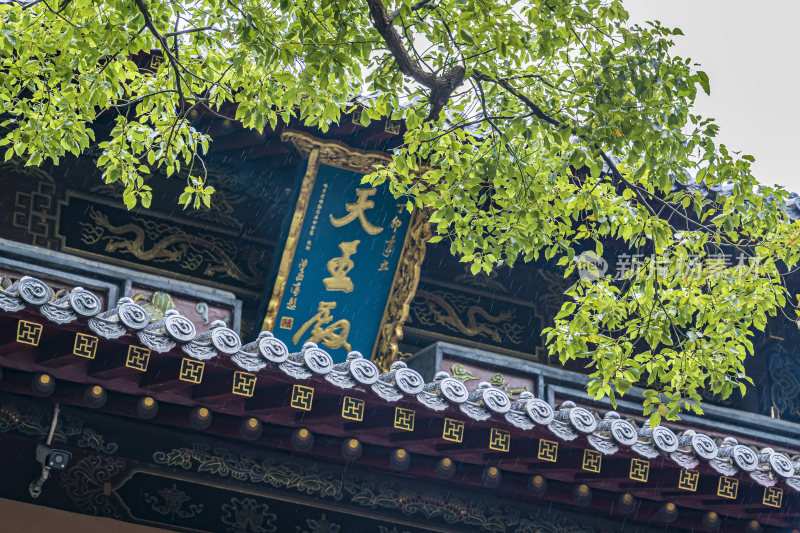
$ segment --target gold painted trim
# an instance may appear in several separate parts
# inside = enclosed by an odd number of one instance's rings
[[[110,487],[111,493],[126,513],[133,523],[157,525],[161,527],[168,527],[183,531],[202,533],[209,533],[210,530],[198,530],[164,522],[153,521],[141,518],[133,514],[118,492],[125,485],[137,474],[149,475],[155,477],[186,482],[194,485],[217,488],[240,494],[250,495],[273,500],[284,503],[288,502],[308,507],[312,507],[342,514],[371,519],[381,522],[391,520],[392,524],[409,526],[428,531],[440,533],[449,533],[453,530],[447,526],[438,526],[425,520],[417,521],[390,513],[383,515],[343,505],[341,501],[331,502],[320,498],[308,497],[303,499],[303,493],[291,494],[287,491],[272,488],[268,485],[259,486],[255,488],[207,479],[186,474],[166,472],[145,466],[135,466]]]
[[[385,153],[355,149],[341,142],[317,138],[307,133],[294,130],[285,130],[280,137],[283,142],[292,142],[295,147],[304,159],[310,159],[313,153],[317,150],[321,162],[326,165],[362,174],[369,174],[375,171],[377,166],[384,165],[391,162],[391,157]]]
[[[273,331],[289,275],[308,206],[309,201],[314,185],[319,166],[319,149],[313,149],[308,156],[308,165],[302,181],[299,195],[282,255],[272,295],[268,305],[266,316],[262,325],[262,330]],[[282,140],[292,139],[288,134],[293,133],[288,131],[282,134]]]

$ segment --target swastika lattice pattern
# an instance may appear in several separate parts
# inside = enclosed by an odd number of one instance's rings
[[[142,347],[131,345],[128,349],[126,360],[126,367],[140,371],[145,372],[149,364],[150,350]]]
[[[199,384],[202,380],[204,366],[205,362],[187,358],[183,358],[181,364],[179,376],[179,380],[195,384]]]
[[[724,498],[731,499],[736,499],[738,491],[738,480],[735,478],[724,476],[720,476],[717,491],[717,495]]]
[[[461,443],[463,439],[464,429],[464,423],[460,421],[448,418],[445,418],[442,438],[449,441]]]
[[[252,397],[254,393],[257,378],[254,374],[238,371],[234,373],[232,391],[233,394],[247,397]]]
[[[290,403],[291,407],[306,411],[310,411],[312,405],[314,390],[312,387],[308,387],[295,384],[293,387]]]
[[[493,428],[492,427],[490,437],[489,448],[496,451],[507,452],[510,450],[510,432]]]
[[[599,451],[593,450],[585,449],[583,454],[582,465],[582,469],[589,472],[598,473],[601,471],[602,459],[602,455]]]
[[[365,405],[363,400],[347,396],[345,396],[342,405],[342,410],[341,415],[343,419],[358,421],[363,421]]]
[[[557,462],[558,443],[554,441],[544,440],[546,439],[539,439],[538,455],[538,459],[545,461],[552,462]]]
[[[73,354],[79,356],[91,359],[94,359],[97,350],[98,338],[94,336],[76,332],[73,350]]]
[[[681,469],[680,472],[678,486],[679,489],[693,492],[697,490],[698,483],[699,479],[699,470],[689,470]]]
[[[394,418],[394,427],[401,430],[410,431],[414,431],[415,414],[414,410],[397,407],[396,406]]]
[[[22,320],[19,320],[17,330],[16,341],[20,343],[36,346],[39,344],[43,327],[41,324]]]
[[[649,461],[633,458],[632,457],[630,465],[629,478],[632,480],[642,482],[647,482],[649,475]]]
[[[762,502],[764,505],[776,508],[780,508],[782,505],[783,493],[783,489],[776,487],[765,487]]]

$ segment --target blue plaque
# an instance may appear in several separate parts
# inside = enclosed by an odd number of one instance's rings
[[[367,358],[374,356],[383,326],[388,318],[385,312],[397,277],[399,264],[409,247],[407,242],[412,221],[404,200],[394,198],[387,185],[372,187],[360,181],[376,163],[385,163],[386,154],[361,152],[336,143],[319,140],[300,132],[284,132],[284,139],[291,139],[306,158],[303,164],[304,175],[300,193],[283,253],[263,329],[270,329],[295,353],[307,342],[314,342],[325,348],[338,363],[351,351],[360,351]],[[423,254],[416,253],[414,259],[418,266]]]

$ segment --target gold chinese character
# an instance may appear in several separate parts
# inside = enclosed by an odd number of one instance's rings
[[[394,245],[395,243],[395,238],[393,234],[392,236],[389,240],[385,241],[385,247],[384,251],[382,255],[387,258],[392,254]]]
[[[507,452],[510,450],[510,432],[493,428],[492,427],[490,434],[489,448],[496,451]]]
[[[98,338],[94,336],[81,333],[76,333],[74,343],[73,354],[90,359],[94,359],[97,350]]]
[[[649,461],[632,458],[630,464],[629,479],[641,482],[647,482],[649,477]]]
[[[738,491],[738,479],[731,477],[721,476],[719,479],[717,491],[717,495],[724,498],[731,499],[736,499]]]
[[[450,441],[460,443],[463,441],[464,431],[464,423],[455,419],[445,418],[442,439]]]
[[[764,490],[762,501],[764,505],[776,508],[780,508],[782,505],[783,493],[783,489],[775,487],[765,487]]]
[[[19,320],[18,323],[16,339],[17,342],[34,346],[38,345],[40,340],[43,327],[41,324],[23,320]]]
[[[586,471],[597,473],[601,472],[602,458],[602,454],[599,452],[594,450],[584,449],[582,464],[582,469]]]
[[[204,362],[186,358],[182,358],[179,376],[181,381],[197,384],[201,383],[205,364]]]
[[[697,490],[699,478],[699,470],[681,469],[680,472],[678,486],[679,489],[694,492]]]
[[[539,443],[538,454],[538,459],[549,462],[557,462],[558,442],[540,439]]]
[[[345,396],[342,406],[341,418],[357,421],[363,421],[365,406],[365,402],[361,399]]]
[[[407,431],[414,431],[415,411],[410,409],[405,409],[397,406],[395,410],[394,425],[395,428]]]
[[[352,280],[347,275],[354,265],[354,263],[350,256],[356,253],[360,239],[355,241],[343,242],[338,245],[342,252],[342,256],[331,259],[327,263],[327,269],[331,276],[322,280],[327,290],[332,291],[336,291],[351,292],[354,287]]]
[[[378,269],[378,271],[388,271],[389,267],[389,263],[387,260],[383,260],[381,263],[381,264]]]
[[[311,410],[314,392],[314,387],[308,387],[295,384],[293,387],[290,402],[291,407],[302,410],[307,411]]]
[[[232,393],[239,396],[252,397],[255,391],[255,387],[257,379],[256,375],[245,372],[238,371],[234,373],[232,389]]]
[[[150,350],[139,346],[130,345],[127,352],[126,363],[126,367],[134,369],[143,372],[147,370],[150,354]]]
[[[313,316],[306,322],[302,326],[293,337],[292,342],[297,344],[311,325],[313,324],[311,336],[306,342],[313,342],[318,343],[321,341],[327,347],[333,349],[344,347],[349,353],[351,346],[347,339],[350,328],[350,321],[343,319],[337,320],[323,329],[321,326],[325,325],[333,320],[330,310],[336,308],[337,302],[324,302],[320,301],[318,305],[318,313]]]
[[[349,203],[345,205],[346,210],[348,214],[336,220],[332,214],[329,215],[331,223],[335,227],[341,227],[349,223],[358,218],[363,229],[370,235],[376,235],[381,232],[384,228],[375,226],[367,220],[365,213],[366,209],[371,209],[375,206],[374,201],[368,199],[376,194],[376,188],[369,188],[365,189],[357,188],[356,193],[358,198],[356,203]]]

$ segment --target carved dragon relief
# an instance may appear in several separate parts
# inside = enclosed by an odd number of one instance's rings
[[[253,246],[247,255],[246,271],[239,267],[232,258],[236,256],[237,248],[234,242],[208,236],[204,237],[188,234],[176,227],[135,216],[131,217],[133,222],[122,225],[113,225],[105,214],[92,207],[89,211],[90,222],[81,222],[81,241],[89,246],[105,241],[105,251],[113,253],[129,254],[142,261],[166,263],[174,263],[187,270],[195,271],[204,266],[202,276],[224,275],[232,279],[255,284],[263,280],[265,274],[260,266],[261,256]]]
[[[496,343],[501,344],[506,340],[514,344],[522,344],[523,340],[521,334],[524,327],[514,322],[515,314],[513,310],[506,311],[493,315],[486,311],[473,300],[463,295],[450,293],[443,291],[432,291],[418,290],[411,312],[415,319],[424,326],[443,326],[450,330],[468,337],[487,337]]]

